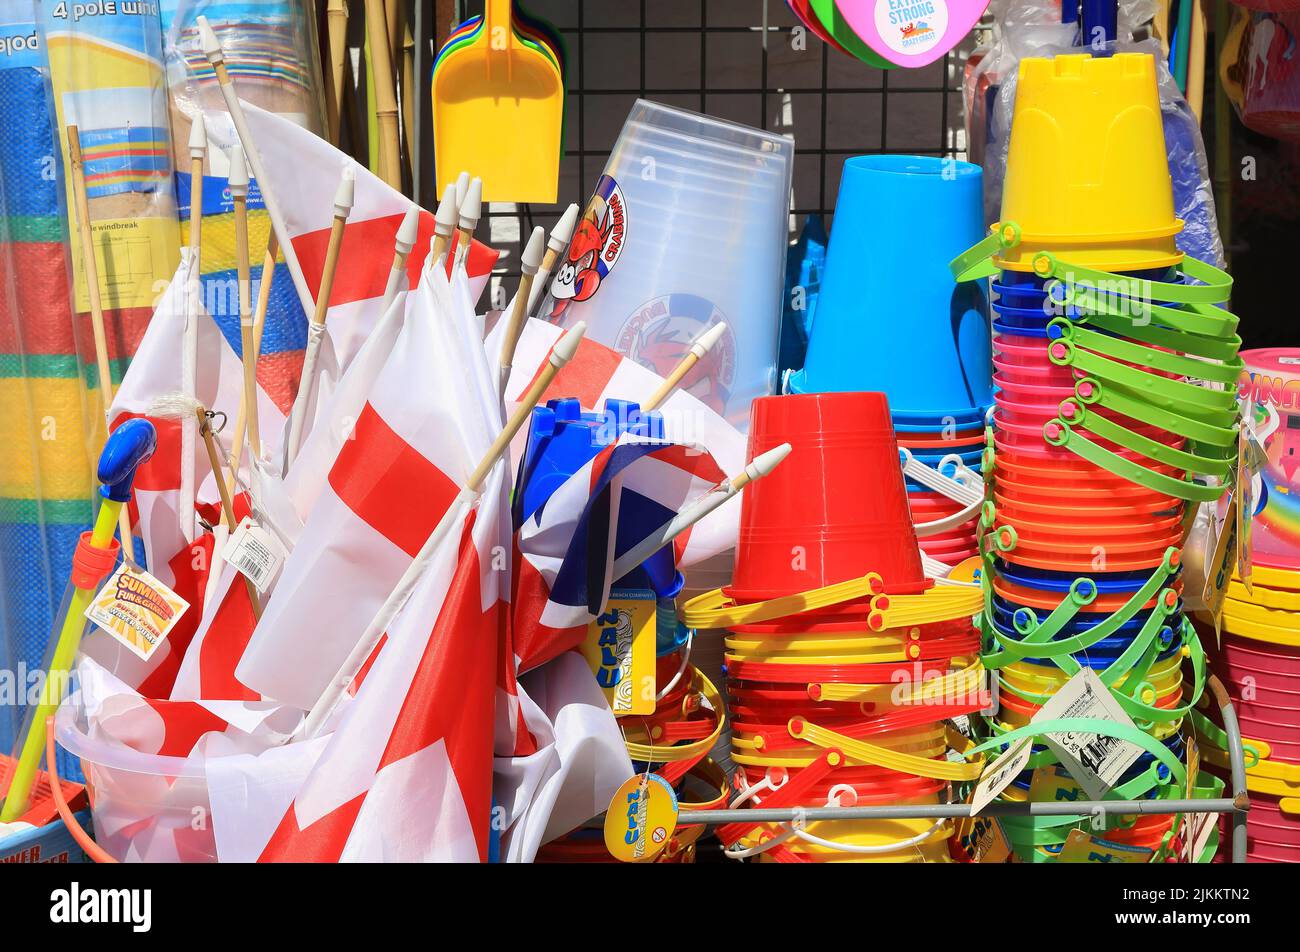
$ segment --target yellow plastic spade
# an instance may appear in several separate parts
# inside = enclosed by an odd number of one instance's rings
[[[523,44],[512,27],[512,0],[486,0],[484,27],[472,43],[449,53],[434,71],[432,86],[436,175],[439,192],[454,181],[463,169],[482,178],[485,201],[554,203],[557,199],[564,98],[563,80],[557,68],[544,54]]]

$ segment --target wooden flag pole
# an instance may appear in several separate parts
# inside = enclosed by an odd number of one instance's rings
[[[689,372],[719,341],[726,328],[725,322],[720,322],[703,331],[692,344],[689,352],[673,370],[642,408],[643,412],[658,408],[681,382]]]
[[[275,264],[278,253],[278,243],[273,229],[269,234],[260,277],[258,297],[253,316],[253,352],[255,359],[260,358],[260,349],[269,303]],[[231,487],[233,491],[241,461],[248,421],[243,401],[241,401],[237,415],[231,451]]]
[[[579,207],[576,203],[570,205],[552,230],[538,274],[531,288],[527,308],[527,315],[535,313],[542,297],[546,292],[546,283],[560,255],[570,244],[579,213]]]
[[[739,493],[748,484],[771,473],[791,451],[791,444],[784,443],[752,459],[742,472],[724,481],[695,500],[652,535],[643,540],[617,559],[612,570],[611,579],[618,581],[660,549]]]
[[[393,620],[411,594],[436,550],[476,497],[489,473],[505,454],[512,439],[527,420],[560,369],[572,359],[585,332],[585,323],[579,321],[558,340],[545,366],[467,480],[464,487],[450,506],[376,614],[347,659],[309,712],[294,737],[312,738],[318,734]]]
[[[533,283],[542,259],[545,240],[545,230],[540,226],[536,226],[521,255],[521,279],[503,336],[499,362],[499,393],[504,397],[512,366],[513,357],[527,317],[527,304]]]
[[[251,134],[241,103],[235,91],[224,62],[224,52],[206,17],[201,15],[196,18],[205,55],[212,66],[253,176],[257,181],[262,198],[301,303],[306,314],[312,314],[316,304],[308,288],[280,207],[255,141]]]
[[[435,215],[435,231],[428,260],[430,267],[447,253],[458,220],[456,196],[456,186],[450,183],[445,189]]]
[[[204,163],[207,151],[206,123],[201,111],[193,119],[190,132],[189,149],[191,158],[189,248],[191,258],[182,358],[182,390],[197,399],[198,347],[198,324],[201,317],[202,277],[202,256],[201,249],[204,179]],[[182,421],[181,442],[182,469],[178,515],[182,535],[188,544],[195,540],[195,443],[198,434],[193,418],[187,415]]]
[[[379,313],[381,320],[388,311],[400,290],[406,275],[409,256],[418,237],[418,230],[420,207],[413,203],[407,211],[395,237],[394,256]]]
[[[243,149],[237,145],[231,150],[228,186],[233,200],[236,249],[236,258],[243,380],[240,410],[246,421],[249,458],[255,461],[261,459],[261,445],[258,415],[256,381],[257,355],[254,348],[250,257],[247,212],[249,180]]]
[[[355,192],[355,174],[351,165],[345,167],[334,200],[334,215],[315,308],[312,314],[301,380],[291,411],[284,471],[286,472],[299,450],[307,408],[314,386],[321,339],[324,333],[332,287],[338,264],[346,223],[351,211]]]
[[[466,261],[473,241],[473,235],[481,218],[482,210],[482,180],[475,176],[470,182],[464,201],[459,205],[459,217],[456,232],[457,239],[454,253],[457,265]]]

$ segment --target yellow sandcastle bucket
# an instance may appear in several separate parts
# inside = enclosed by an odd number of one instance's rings
[[[1029,272],[1034,255],[1045,250],[1068,262],[1105,271],[1131,271],[1171,266],[1182,260],[1174,242],[1184,223],[1175,215],[1154,62],[1149,54],[1127,53],[1112,56],[1064,55],[1050,59],[1026,58],[1020,64],[1004,186],[1001,221],[1019,224],[1023,240],[994,260],[999,268]]]

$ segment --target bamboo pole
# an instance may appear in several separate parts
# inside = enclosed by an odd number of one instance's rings
[[[77,125],[68,125],[67,133],[75,209],[78,227],[80,252],[90,308],[98,380],[106,431],[106,435],[111,424],[111,409],[114,395],[96,257],[94,248],[79,131]],[[119,514],[118,523],[124,557],[130,562],[134,561],[131,524],[127,507],[123,506]]]
[[[329,76],[331,97],[327,103],[327,118],[330,141],[337,146],[340,141],[344,91],[344,73],[347,54],[346,35],[349,14],[347,0],[328,0],[326,10],[330,65]]]
[[[400,191],[402,186],[400,167],[400,143],[397,105],[394,80],[392,48],[387,30],[384,0],[365,0],[365,13],[379,136],[379,161],[380,177],[391,187]]]
[[[401,58],[401,102],[406,162],[413,184],[415,180],[416,145],[415,114],[416,91],[415,78],[415,40],[408,23],[403,23]]]
[[[1192,0],[1191,26],[1188,53],[1187,101],[1198,121],[1202,122],[1204,103],[1204,90],[1206,66],[1207,26],[1202,0]]]

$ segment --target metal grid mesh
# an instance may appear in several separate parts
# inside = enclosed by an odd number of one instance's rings
[[[494,204],[488,208],[488,241],[503,252],[500,276],[518,275],[519,240],[537,224],[549,228],[569,202],[582,203],[603,168],[629,110],[636,98],[647,98],[794,136],[796,147],[791,225],[797,231],[807,214],[822,214],[830,227],[843,159],[856,154],[887,152],[965,158],[960,87],[963,65],[974,44],[971,39],[929,67],[917,70],[877,70],[832,49],[804,29],[781,0],[529,0],[528,10],[552,22],[562,33],[568,48],[566,154],[561,164],[559,201],[555,206]],[[461,2],[461,17],[480,15],[482,0]]]

